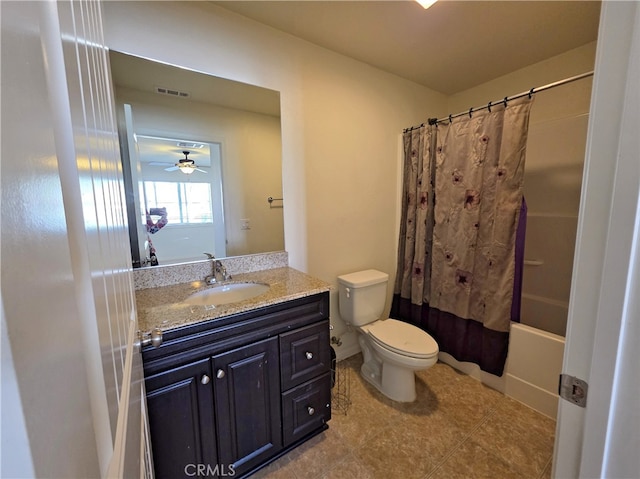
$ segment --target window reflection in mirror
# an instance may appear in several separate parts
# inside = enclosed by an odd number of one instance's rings
[[[135,213],[143,227],[138,237],[150,256],[152,246],[157,262],[168,263],[202,260],[204,251],[209,252],[220,258],[226,257],[226,234],[224,218],[220,144],[189,140],[163,138],[135,135],[135,153],[128,156],[137,156],[136,170],[131,172],[139,187],[139,208]]]
[[[278,92],[183,69],[116,52],[109,52],[116,100],[129,217],[133,256],[134,267],[142,265],[149,256],[148,240],[152,242],[160,265],[204,259],[204,252],[214,252],[217,257],[235,256],[284,250],[283,202],[269,203],[268,198],[282,198],[281,138],[280,133],[280,101]],[[196,167],[187,175],[181,167],[186,159]],[[166,224],[157,229],[158,222],[163,223],[162,208],[166,208]],[[125,104],[130,106],[129,115],[125,115]]]

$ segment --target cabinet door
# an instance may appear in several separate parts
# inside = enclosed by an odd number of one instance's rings
[[[212,384],[210,362],[208,358],[196,362],[148,377],[145,382],[147,393],[147,404],[155,473],[156,478],[174,478],[188,477],[196,472],[198,467],[215,467],[217,462]]]
[[[331,357],[329,342],[329,321],[323,322],[291,331],[280,335],[282,379],[282,390],[284,391],[329,371],[330,367]]]
[[[216,377],[214,386],[216,409],[216,416],[218,421],[219,459],[221,464],[232,466],[236,474],[241,475],[258,465],[282,449],[278,338],[272,338],[224,353],[213,357],[214,373]]]

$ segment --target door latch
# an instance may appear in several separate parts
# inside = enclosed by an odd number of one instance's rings
[[[149,332],[137,331],[137,336],[134,340],[133,346],[135,351],[140,352],[143,347],[150,345],[157,347],[162,344],[163,337],[162,330],[157,328]]]
[[[581,407],[586,407],[588,387],[588,383],[581,379],[562,373],[559,378],[559,396],[568,401]]]

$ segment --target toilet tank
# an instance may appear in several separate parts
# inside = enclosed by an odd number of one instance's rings
[[[339,292],[339,309],[342,319],[353,326],[363,326],[381,318],[386,301],[387,292],[388,274],[372,269],[338,276]]]

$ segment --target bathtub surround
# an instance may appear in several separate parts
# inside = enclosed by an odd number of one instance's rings
[[[498,376],[502,375],[507,354],[514,284],[516,234],[522,205],[522,187],[529,116],[533,98],[525,97],[443,123],[425,126],[405,132],[405,176],[397,274],[392,311],[392,316],[419,326],[434,337],[442,350],[461,360],[479,364],[482,370]]]
[[[565,341],[564,337],[522,324],[511,324],[508,365],[504,376],[505,382],[505,394],[552,418],[556,419],[558,407],[558,378],[561,372]]]

